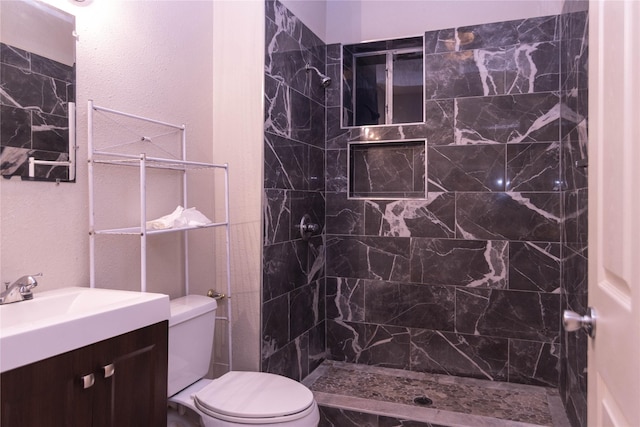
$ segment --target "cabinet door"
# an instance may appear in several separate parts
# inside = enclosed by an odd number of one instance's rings
[[[123,427],[159,426],[166,425],[168,330],[168,321],[154,325],[3,373],[0,377],[0,427],[77,427],[100,426]],[[80,377],[94,374],[95,384],[84,389]]]
[[[93,388],[83,389],[80,382],[80,375],[92,374],[91,351],[89,347],[70,352],[3,373],[0,378],[0,424],[4,427],[39,427],[43,426],[58,427],[91,426],[91,407]]]
[[[168,323],[163,322],[152,326],[125,334],[96,344],[93,349],[97,375],[94,399],[93,426],[102,427],[121,427],[158,426],[166,424],[167,379]]]

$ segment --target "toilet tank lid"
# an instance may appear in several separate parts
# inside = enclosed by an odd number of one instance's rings
[[[202,295],[188,295],[170,301],[170,312],[169,327],[176,325],[185,321],[196,317],[216,310],[217,306],[216,300]]]

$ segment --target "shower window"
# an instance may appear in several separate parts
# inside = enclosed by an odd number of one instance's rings
[[[343,46],[343,126],[366,126],[424,122],[424,84],[423,45],[422,36],[414,38]]]

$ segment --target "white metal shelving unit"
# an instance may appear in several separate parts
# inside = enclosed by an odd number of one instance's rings
[[[223,320],[227,322],[229,370],[231,370],[232,337],[231,332],[231,290],[230,267],[229,194],[228,164],[218,164],[190,161],[186,157],[186,125],[178,125],[140,116],[95,105],[93,101],[88,100],[88,177],[89,187],[90,285],[93,289],[96,285],[96,239],[102,235],[138,235],[140,239],[140,292],[147,292],[147,237],[155,235],[169,233],[182,233],[184,250],[183,254],[185,294],[189,294],[189,271],[188,230],[212,229],[221,227],[225,228],[226,264],[226,297],[227,317],[217,316],[217,320]],[[187,193],[187,174],[189,170],[204,169],[215,169],[222,170],[224,174],[224,221],[214,222],[201,226],[161,229],[147,229],[147,173],[149,169],[161,169],[175,171],[182,174],[182,206],[188,208]],[[96,112],[122,117],[179,131],[181,135],[181,156],[173,158],[150,157],[144,152],[137,154],[129,154],[116,151],[96,149],[94,145],[94,116]],[[140,226],[119,228],[97,229],[95,224],[96,204],[95,180],[97,165],[111,165],[139,168]],[[152,139],[141,136],[140,140],[144,142]],[[118,147],[117,143],[111,147]]]

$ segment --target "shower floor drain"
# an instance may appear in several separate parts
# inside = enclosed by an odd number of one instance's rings
[[[433,401],[429,398],[425,396],[420,396],[413,399],[414,403],[415,403],[422,406],[428,406],[433,404]]]

